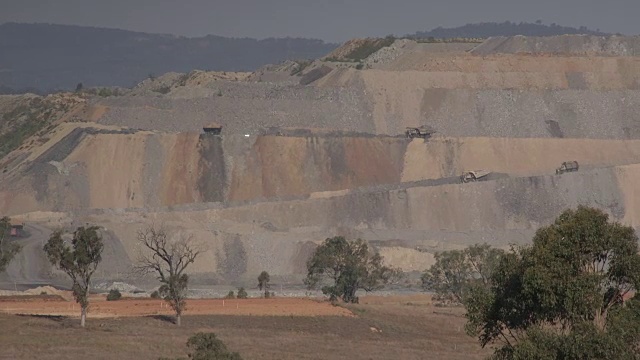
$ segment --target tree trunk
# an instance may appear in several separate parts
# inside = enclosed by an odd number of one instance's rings
[[[81,327],[85,327],[86,318],[87,308],[85,307],[81,307]]]
[[[177,326],[181,326],[181,314],[177,314],[176,318],[176,322]]]

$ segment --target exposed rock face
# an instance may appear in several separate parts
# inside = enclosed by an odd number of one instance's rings
[[[421,185],[438,185],[458,182],[458,175],[467,170],[480,168],[513,177],[553,174],[561,162],[568,159],[577,160],[583,169],[606,166],[640,163],[640,140],[555,139],[551,138],[459,138],[437,137],[428,140],[381,136],[340,136],[322,133],[296,136],[221,136],[193,133],[175,134],[88,127],[84,124],[80,127],[69,128],[64,136],[40,147],[38,156],[26,161],[8,174],[0,187],[0,212],[10,214],[38,210],[67,211],[110,208],[148,208],[203,203],[236,204],[246,202],[304,199],[326,193],[379,186],[398,186],[404,183],[431,181]]]

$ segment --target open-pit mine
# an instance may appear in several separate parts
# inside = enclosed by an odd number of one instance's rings
[[[39,101],[62,105],[49,125],[0,160],[0,213],[24,224],[23,249],[0,279],[0,286],[9,289],[63,281],[49,266],[42,252],[42,243],[54,229],[93,223],[103,227],[106,246],[95,282],[124,281],[136,285],[136,279],[124,274],[136,257],[136,231],[151,224],[163,224],[176,233],[192,234],[206,249],[190,270],[200,284],[227,285],[249,283],[264,269],[286,287],[302,286],[306,262],[318,242],[335,235],[366,239],[384,256],[386,262],[407,272],[422,271],[432,265],[434,252],[485,242],[500,248],[529,242],[537,228],[550,223],[564,209],[582,204],[604,209],[614,219],[639,229],[640,219],[640,39],[629,37],[567,36],[536,38],[491,38],[481,43],[424,43],[401,39],[358,62],[340,61],[341,49],[302,68],[299,63],[286,63],[249,73],[191,72],[148,79],[121,96],[102,97],[59,93]],[[0,114],[16,114],[15,108],[33,103],[35,96],[0,96]],[[430,129],[428,134],[412,132],[423,125]]]

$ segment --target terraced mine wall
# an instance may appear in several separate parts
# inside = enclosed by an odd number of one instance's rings
[[[397,60],[397,65],[389,64],[388,69],[398,68],[402,70],[370,70],[338,69],[319,81],[315,86],[330,87],[364,83],[363,90],[372,98],[374,127],[378,133],[395,134],[402,132],[405,126],[416,126],[427,124],[446,136],[533,137],[635,139],[640,136],[639,118],[640,102],[640,59],[635,57],[613,58],[545,57],[514,55],[499,55],[488,57],[472,56],[417,56],[410,54]]]
[[[340,190],[355,187],[401,182],[403,158],[408,142],[402,138],[376,137],[303,136],[297,137],[267,136],[217,136],[195,133],[157,133],[141,131],[76,128],[55,142],[45,144],[46,149],[35,149],[39,154],[3,176],[0,209],[5,213],[13,214],[38,210],[52,210],[59,211],[94,208],[144,208],[196,203],[256,201],[306,196],[312,192]]]
[[[98,120],[101,124],[122,126],[150,130],[158,130],[174,132],[184,132],[201,131],[202,127],[212,122],[224,125],[224,134],[257,134],[264,128],[273,126],[307,128],[322,128],[373,133],[370,99],[358,88],[317,88],[313,86],[287,85],[270,83],[217,81],[208,87],[192,88],[187,87],[179,88],[164,96],[134,96],[116,97],[103,100],[94,100],[94,104],[107,107],[108,111]]]
[[[188,231],[207,244],[208,250],[194,266],[196,272],[226,274],[230,278],[250,278],[263,269],[279,276],[290,276],[299,283],[304,275],[304,262],[315,244],[329,236],[340,235],[365,238],[390,257],[393,265],[408,269],[423,269],[433,262],[432,252],[461,247],[480,242],[488,242],[495,246],[506,247],[512,243],[522,244],[529,241],[538,227],[549,223],[564,209],[582,204],[603,208],[615,219],[638,228],[640,224],[639,202],[634,194],[637,186],[632,181],[640,172],[638,164],[568,174],[506,179],[461,185],[417,186],[403,188],[359,190],[289,201],[272,201],[220,208],[184,206],[148,212],[142,217],[136,212],[96,212],[82,219],[103,224],[120,237],[127,251],[135,251],[134,233],[136,229],[151,221],[171,224],[176,231]]]
[[[207,280],[231,285],[241,278],[252,284],[262,269],[300,285],[307,258],[319,241],[334,235],[368,239],[390,263],[408,271],[422,271],[434,262],[433,252],[484,242],[497,246],[529,242],[539,226],[549,224],[562,210],[581,204],[602,208],[615,219],[640,230],[640,199],[637,192],[640,164],[640,62],[632,39],[611,41],[585,38],[557,51],[566,38],[532,43],[516,37],[500,43],[492,40],[465,54],[464,49],[432,51],[431,46],[401,45],[375,55],[363,63],[373,69],[357,70],[343,64],[310,85],[220,80],[172,87],[166,95],[139,86],[134,95],[92,100],[76,117],[87,122],[65,124],[42,147],[33,142],[5,160],[0,178],[0,213],[10,215],[30,214],[21,217],[28,223],[41,221],[47,228],[93,223],[104,225],[119,250],[112,255],[128,261],[136,254],[135,233],[146,225],[163,223],[177,235],[190,233],[207,248],[192,270]],[[403,138],[405,126],[432,125],[439,132],[429,140]],[[463,171],[480,169],[494,172],[486,181],[460,185],[458,177]],[[580,171],[555,176],[555,169],[564,161],[578,160]],[[223,125],[222,137],[200,134],[201,128],[213,121]]]
[[[103,129],[80,127],[58,136],[58,140],[46,144],[0,180],[0,211],[9,215],[39,210],[46,211],[111,208],[151,208],[189,204],[213,203],[236,204],[269,200],[303,199],[326,193],[375,186],[395,186],[399,184],[426,181],[423,185],[456,184],[462,171],[486,169],[501,177],[517,177],[552,174],[563,161],[577,160],[583,169],[640,163],[640,140],[482,138],[456,138],[436,137],[426,140],[384,136],[336,136],[332,134],[295,136],[218,136],[196,133],[163,133],[125,129]]]
[[[565,54],[599,55],[620,56],[635,56],[640,55],[640,36],[602,36],[580,35],[564,35],[560,36],[540,37],[527,36],[495,37],[489,39],[473,49],[473,53],[480,54],[507,53],[522,53]]]
[[[403,53],[382,68],[365,70],[338,68],[309,86],[272,83],[230,82],[220,81],[198,88],[178,88],[167,95],[123,97],[94,101],[109,110],[97,120],[103,124],[129,126],[142,129],[169,131],[196,131],[213,120],[223,125],[225,134],[259,134],[262,128],[287,127],[333,129],[364,133],[394,135],[402,134],[406,126],[431,125],[442,135],[453,137],[514,137],[640,139],[640,58],[632,56],[603,56],[492,54],[487,55],[432,53],[417,50]]]

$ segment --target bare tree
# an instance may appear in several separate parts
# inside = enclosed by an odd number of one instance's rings
[[[102,259],[101,254],[104,246],[102,241],[102,237],[98,234],[99,227],[95,226],[89,227],[79,227],[73,234],[73,238],[70,246],[64,242],[62,231],[57,231],[53,233],[43,249],[52,265],[66,273],[72,281],[72,291],[75,299],[81,308],[81,326],[85,327],[86,316],[89,303],[88,297],[91,279],[96,270],[98,265]]]
[[[137,260],[137,264],[134,268],[135,272],[141,275],[155,273],[161,285],[158,291],[160,295],[172,308],[176,314],[176,325],[181,326],[181,316],[186,307],[186,300],[188,284],[188,275],[184,273],[187,267],[192,263],[201,252],[195,244],[192,236],[181,237],[177,240],[171,240],[165,228],[150,226],[144,230],[138,231],[137,238],[141,250]]]

